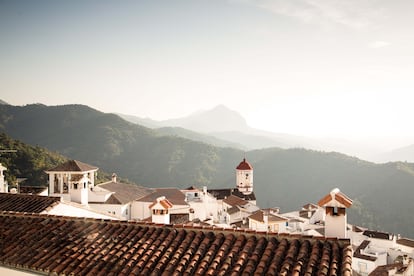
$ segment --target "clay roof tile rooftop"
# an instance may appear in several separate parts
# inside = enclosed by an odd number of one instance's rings
[[[410,247],[414,248],[414,240],[405,238],[400,238],[402,239],[398,239],[397,242],[399,244]]]
[[[47,170],[49,172],[81,172],[94,171],[98,170],[98,168],[88,164],[75,160],[70,160],[66,162],[57,166],[54,168]]]
[[[234,195],[247,201],[256,200],[256,198],[254,192],[248,195],[245,195],[242,193],[236,188],[229,188],[225,189],[209,189],[206,191],[219,200],[222,200],[232,195]]]
[[[239,197],[234,195],[230,195],[230,196],[223,200],[223,202],[229,205],[234,207],[236,206],[240,206],[244,205],[248,203],[249,202]]]
[[[253,168],[249,162],[247,162],[245,158],[244,158],[242,162],[235,168],[238,170],[253,170]]]
[[[158,198],[163,196],[169,200],[173,205],[188,205],[186,201],[185,200],[185,195],[177,188],[156,188],[150,193],[138,199],[137,200],[137,201],[144,202],[148,202],[153,203]]]
[[[29,213],[40,213],[59,204],[61,198],[57,197],[48,197],[35,195],[17,194],[4,193],[0,193],[0,211],[26,212]]]
[[[337,189],[334,189],[317,203],[321,207],[325,206],[327,204],[333,200],[334,200],[345,206],[347,208],[351,207],[351,206],[353,202],[350,198],[343,193],[339,191],[339,189],[335,188]]]
[[[264,222],[264,216],[267,215],[268,217],[268,222],[273,222],[288,221],[288,219],[282,216],[274,214],[269,213],[267,210],[258,210],[253,214],[249,216],[249,218],[260,222]]]
[[[46,215],[3,212],[0,216],[1,249],[0,265],[17,269],[24,269],[34,273],[68,275],[151,275],[170,275],[174,274],[201,275],[284,275],[305,275],[307,271],[311,275],[352,275],[351,260],[348,253],[352,251],[348,240],[327,240],[260,234],[260,233],[229,230],[200,229],[168,225],[158,226],[134,222],[114,221],[50,216]]]
[[[100,184],[98,186],[107,190],[114,193],[113,197],[120,203],[115,203],[118,204],[125,204],[137,199],[141,198],[154,192],[154,189],[144,187],[132,184],[121,183],[117,182],[111,182],[108,182]]]

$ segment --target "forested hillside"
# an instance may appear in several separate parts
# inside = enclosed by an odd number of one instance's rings
[[[0,130],[15,138],[30,144],[41,146],[60,153],[72,159],[76,159],[97,166],[103,171],[113,172],[143,186],[154,187],[174,186],[183,188],[193,185],[200,187],[206,185],[211,188],[228,187],[235,186],[235,168],[245,155],[254,167],[254,189],[261,207],[279,206],[283,211],[295,210],[310,202],[315,203],[332,189],[336,187],[354,199],[354,205],[350,211],[350,222],[375,229],[400,233],[409,237],[414,237],[414,205],[411,199],[414,192],[414,168],[412,163],[398,163],[376,164],[337,153],[329,153],[299,149],[284,150],[275,148],[246,152],[230,148],[221,148],[182,138],[158,135],[156,131],[127,122],[116,115],[99,112],[86,106],[77,105],[59,106],[29,105],[24,107],[8,106],[0,106]]]
[[[39,186],[47,182],[47,176],[44,171],[66,161],[67,159],[61,155],[55,152],[52,152],[38,146],[31,146],[17,140],[12,139],[3,133],[0,133],[0,150],[15,150],[15,152],[5,152],[1,154],[0,161],[7,169],[5,176],[10,186],[15,185],[17,178],[26,178],[23,185],[34,186]]]
[[[115,114],[106,114],[82,105],[53,106],[49,107],[37,104],[22,107],[8,106],[0,106],[0,129],[12,137],[33,145],[39,145],[58,152],[66,156],[97,166],[101,169],[110,172],[115,172],[119,175],[146,186],[159,187],[171,186],[186,187],[193,185],[214,185],[218,187],[225,184],[233,176],[235,165],[243,155],[241,151],[228,148],[219,148],[206,144],[182,138],[157,135],[153,130],[127,122]]]

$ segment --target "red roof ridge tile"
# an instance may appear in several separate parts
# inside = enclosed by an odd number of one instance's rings
[[[343,205],[347,208],[351,207],[351,206],[353,202],[350,198],[343,193],[337,188],[334,188],[330,193],[325,196],[320,200],[319,199],[318,205],[321,207],[323,207],[328,203],[333,200],[335,200]]]

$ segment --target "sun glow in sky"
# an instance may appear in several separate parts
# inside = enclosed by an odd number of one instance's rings
[[[74,103],[85,104],[105,112],[115,112],[159,119],[164,119],[184,116],[200,109],[209,109],[221,103],[241,113],[251,126],[277,132],[316,136],[336,136],[352,138],[405,139],[414,137],[413,119],[414,57],[414,17],[410,14],[414,8],[414,2],[409,0],[374,0],[370,1],[350,0],[232,0],[108,1],[104,0],[46,1],[0,0],[0,75],[1,99],[14,105],[37,103],[56,105]]]

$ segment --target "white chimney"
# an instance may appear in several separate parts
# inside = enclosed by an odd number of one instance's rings
[[[166,197],[164,196],[162,196],[155,199],[157,200],[155,201],[159,202],[166,199]]]
[[[112,176],[112,182],[116,183],[117,181],[117,177],[116,173],[113,173]]]
[[[402,262],[403,260],[403,265],[408,265],[409,264],[409,260],[408,255],[403,255],[403,259]]]

